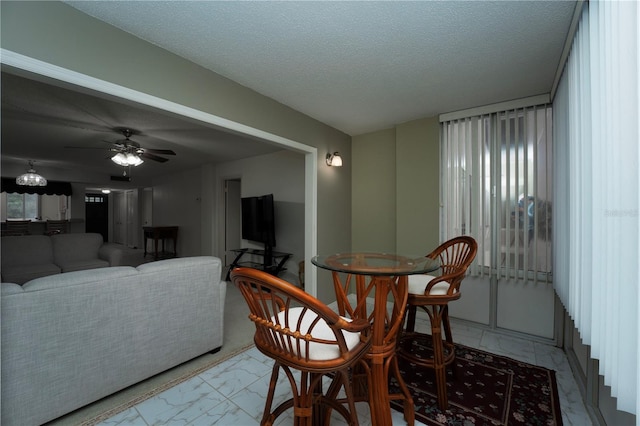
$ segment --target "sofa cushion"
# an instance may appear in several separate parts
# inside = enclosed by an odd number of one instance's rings
[[[62,272],[69,272],[85,270],[89,269],[93,269],[109,267],[109,262],[103,260],[97,259],[92,259],[84,261],[66,262],[62,267]]]
[[[133,267],[114,267],[104,270],[99,271],[85,270],[66,273],[33,280],[24,284],[22,287],[25,292],[45,290],[53,288],[68,287],[76,285],[90,285],[94,283],[111,282],[117,282],[126,277],[134,276],[140,274]]]
[[[53,249],[50,237],[42,235],[31,235],[27,236],[8,236],[2,237],[1,242],[2,255],[0,256],[1,262],[1,267],[2,281],[22,284],[30,280],[40,277],[60,273],[61,269],[54,262]]]
[[[54,263],[61,267],[62,272],[67,272],[90,268],[96,268],[109,266],[108,262],[99,259],[99,250],[103,243],[103,239],[101,235],[96,233],[72,233],[68,234],[58,234],[50,237],[53,247]]]
[[[20,284],[23,284],[31,280],[60,273],[61,269],[56,265],[52,263],[47,263],[45,264],[21,265],[11,266],[13,265],[2,266],[2,281]],[[3,251],[3,257],[4,255],[4,249]]]

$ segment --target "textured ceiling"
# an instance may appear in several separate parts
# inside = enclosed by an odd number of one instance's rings
[[[356,135],[389,127],[406,121],[452,111],[550,92],[572,17],[575,1],[358,1],[352,2],[330,1],[163,1],[68,1],[71,6],[220,74],[349,134]]]

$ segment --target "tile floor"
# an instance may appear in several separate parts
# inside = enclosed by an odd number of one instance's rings
[[[99,425],[132,425],[136,426],[159,425],[191,425],[195,426],[218,425],[259,425],[271,372],[272,362],[255,349],[251,348],[201,374],[104,421]],[[454,337],[458,343],[556,370],[563,425],[591,425],[566,357],[560,349],[545,344],[509,336],[455,322],[452,324]],[[367,403],[357,403],[360,425],[372,425]],[[394,426],[406,424],[401,413],[392,410]],[[277,424],[292,425],[292,418],[282,415]],[[276,388],[281,391],[282,398],[289,391],[288,384],[284,383]],[[341,417],[331,422],[332,426],[346,424]]]

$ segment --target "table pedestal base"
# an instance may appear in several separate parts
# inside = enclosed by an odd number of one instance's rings
[[[404,417],[408,425],[414,425],[415,421],[414,401],[400,373],[396,356],[396,339],[401,326],[407,299],[407,276],[394,277],[372,276],[367,286],[363,276],[356,276],[357,306],[353,309],[349,304],[344,286],[340,283],[338,275],[334,272],[334,281],[338,295],[338,304],[340,313],[355,318],[367,318],[372,324],[372,345],[368,354],[364,357],[368,366],[355,370],[353,384],[356,400],[369,402],[372,426],[391,426],[392,422],[390,400],[404,400]],[[401,393],[389,395],[389,381],[392,376],[398,383]],[[366,300],[371,291],[375,292],[374,307],[371,313],[367,313]],[[390,315],[387,309],[387,302],[390,298],[392,306]]]

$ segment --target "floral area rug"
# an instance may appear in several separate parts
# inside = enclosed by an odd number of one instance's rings
[[[416,420],[428,425],[547,425],[562,425],[562,421],[555,372],[547,369],[460,345],[456,345],[456,359],[447,368],[447,385],[449,405],[447,410],[441,411],[437,405],[435,377],[432,370],[410,363],[398,356],[401,373],[413,397],[416,415]],[[410,350],[421,356],[429,356],[430,345],[426,338],[424,342],[412,341]],[[392,401],[392,408],[402,412],[402,401]],[[399,392],[396,381],[392,380],[390,387],[391,392]]]

